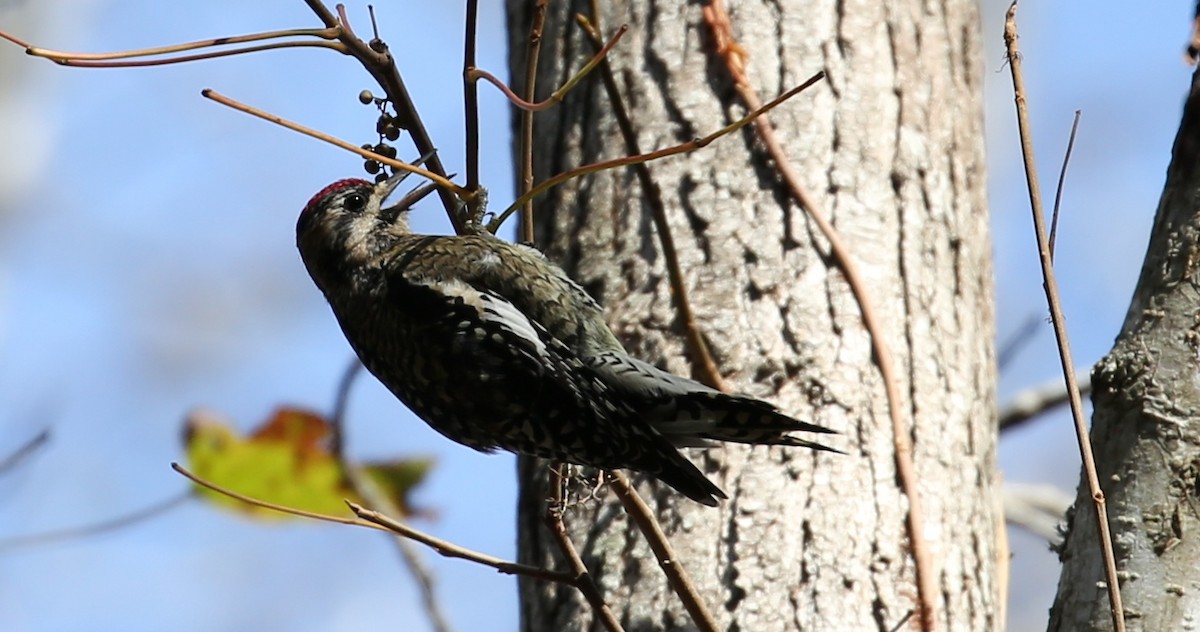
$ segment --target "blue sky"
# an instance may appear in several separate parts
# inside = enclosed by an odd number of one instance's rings
[[[153,504],[186,488],[167,464],[180,459],[179,432],[183,414],[196,405],[215,409],[248,428],[282,402],[325,409],[350,352],[294,250],[293,225],[300,207],[326,182],[360,172],[357,158],[205,101],[198,92],[205,87],[356,142],[368,142],[375,110],[357,104],[358,90],[375,87],[353,61],[324,51],[288,51],[156,69],[90,70],[60,68],[3,45],[0,55],[0,334],[0,456],[46,427],[54,434],[50,445],[0,481],[0,538],[93,522]],[[415,592],[388,543],[373,533],[309,523],[266,527],[192,503],[148,523],[88,539],[0,552],[0,630],[425,629]],[[1050,191],[1075,108],[1085,112],[1067,186],[1057,261],[1077,362],[1088,367],[1108,349],[1120,325],[1140,264],[1190,73],[1180,60],[1191,16],[1189,2],[1127,4],[1106,0],[1080,8],[1028,1],[1021,10],[1022,44],[1044,186]],[[481,456],[435,435],[371,380],[361,380],[351,401],[351,450],[363,458],[432,453],[440,463],[420,498],[440,511],[440,520],[423,526],[448,539],[501,556],[512,556],[514,483],[512,458]],[[314,23],[298,1],[192,4],[74,0],[47,4],[0,0],[0,27],[52,48],[92,51],[138,47]],[[1006,2],[983,2],[990,176],[1000,340],[1008,338],[1028,316],[1045,314],[1016,142],[1009,75],[1002,67],[1000,28]],[[403,15],[381,7],[379,16],[404,74],[448,166],[461,172],[460,3],[405,3]],[[427,555],[456,630],[517,629],[515,582],[483,568]],[[1074,487],[1079,463],[1068,419],[1059,415],[1004,437],[999,454],[1006,479]],[[1014,531],[1013,630],[1043,624],[1058,566],[1038,540]],[[511,199],[507,111],[499,95],[484,88],[484,178],[496,203]],[[1044,326],[1001,377],[1001,398],[1059,375],[1050,330]],[[487,2],[481,17],[480,66],[505,75],[505,44],[499,4]],[[428,204],[415,222],[420,231],[449,232],[442,212]],[[356,27],[367,29],[365,11],[352,12]]]

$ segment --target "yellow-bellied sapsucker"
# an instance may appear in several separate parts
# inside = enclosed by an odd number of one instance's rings
[[[828,448],[787,434],[795,431],[828,433],[832,430],[785,416],[770,404],[748,397],[721,393],[692,380],[670,374],[629,355],[605,323],[601,308],[584,290],[534,248],[507,242],[491,235],[435,236],[412,234],[406,218],[408,208],[382,206],[401,178],[397,176],[375,185],[355,178],[335,182],[312,197],[297,222],[297,242],[305,267],[330,304],[342,330],[367,369],[418,416],[447,438],[484,452],[498,449],[605,469],[629,468],[651,474],[698,502],[713,506],[726,495],[676,448],[714,445],[716,441]]]

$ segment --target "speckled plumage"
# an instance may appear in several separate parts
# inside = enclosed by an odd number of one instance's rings
[[[676,448],[712,445],[713,440],[800,446],[825,450],[830,448],[789,435],[797,431],[828,433],[829,429],[792,419],[765,402],[748,397],[724,394],[630,357],[604,322],[601,306],[534,248],[506,242],[490,235],[432,236],[411,234],[403,208],[381,206],[401,178],[374,185],[361,180],[341,180],[321,190],[304,208],[297,223],[297,243],[307,270],[329,302],[347,338],[368,370],[430,426],[454,441],[485,452],[499,449],[606,469],[628,468],[652,474],[696,501],[713,506],[725,495]]]

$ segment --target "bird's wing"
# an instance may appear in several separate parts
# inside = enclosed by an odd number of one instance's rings
[[[513,304],[500,295],[458,280],[440,281],[414,280],[395,274],[388,282],[392,298],[403,303],[405,312],[413,315],[419,324],[417,330],[419,334],[452,336],[452,346],[468,357],[477,354],[489,364],[500,362],[512,363],[511,370],[517,373],[538,369],[551,361],[550,345],[561,346],[544,328],[535,323]],[[561,362],[561,349],[555,349],[557,359]]]
[[[501,295],[457,280],[418,284],[398,276],[391,280],[393,299],[404,301],[406,311],[426,323],[425,335],[452,337],[452,357],[444,360],[475,374],[485,371],[493,374],[474,396],[472,404],[486,400],[494,416],[520,416],[516,439],[495,445],[510,450],[608,469],[627,467],[649,473],[703,504],[713,505],[725,495],[675,448],[675,443],[648,422],[618,389],[598,377],[573,350],[548,332],[546,328]]]
[[[559,267],[534,248],[505,241],[491,235],[484,235],[449,238],[464,246],[459,253],[431,248],[433,258],[426,256],[420,264],[425,275],[440,275],[445,270],[453,270],[457,278],[482,292],[491,293],[508,301],[531,320],[539,323],[552,335],[575,351],[585,347],[621,349],[620,344],[605,323],[602,309],[594,299]]]
[[[697,392],[717,393],[717,391],[696,381],[672,374],[631,356],[614,351],[600,353],[586,359],[588,366],[606,382],[625,391],[653,399],[665,398]]]

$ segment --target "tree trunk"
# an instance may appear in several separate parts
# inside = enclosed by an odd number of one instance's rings
[[[1094,411],[1091,436],[1099,478],[1107,503],[1128,629],[1157,631],[1194,629],[1200,610],[1200,587],[1196,586],[1200,559],[1200,516],[1197,499],[1200,482],[1200,384],[1197,380],[1200,321],[1197,299],[1200,269],[1200,76],[1194,74],[1141,274],[1121,332],[1111,352],[1097,364],[1092,374]],[[1112,630],[1112,624],[1091,496],[1085,482],[1081,482],[1060,557],[1064,563],[1050,625],[1050,630]]]
[[[895,0],[846,6],[800,2],[740,4],[730,12],[735,36],[748,53],[748,75],[765,102],[823,69],[829,77],[770,114],[788,155],[852,249],[894,355],[905,419],[913,420],[914,461],[924,508],[921,533],[932,552],[939,629],[986,630],[998,626],[997,547],[992,277],[984,187],[981,50],[976,2]],[[789,196],[752,126],[696,152],[652,163],[697,320],[721,373],[733,389],[772,401],[791,414],[841,431],[832,441],[846,456],[791,448],[731,446],[690,452],[692,457],[731,497],[718,508],[701,507],[665,487],[635,479],[667,530],[677,554],[722,626],[731,630],[890,630],[917,608],[917,590],[906,522],[909,499],[897,483],[892,426],[878,367],[856,301],[823,236]],[[683,375],[692,374],[651,215],[632,170],[617,169],[570,181],[537,200],[536,243],[607,307],[611,324],[632,354]],[[714,131],[746,114],[703,20],[701,3],[645,1],[600,3],[606,38],[621,23],[631,28],[610,56],[643,151],[661,149]],[[606,598],[628,631],[692,628],[645,542],[609,493],[567,510],[567,526]],[[539,115],[534,151],[535,179],[625,153],[603,84],[595,73],[569,93],[564,103]],[[538,74],[539,98],[559,87],[593,52],[572,18],[590,12],[588,2],[551,1]],[[585,601],[570,587],[525,580],[521,585],[523,630],[597,629]],[[525,562],[561,568],[561,556],[542,523],[547,476],[545,462],[521,462],[520,553]],[[508,1],[513,86],[522,86],[532,1]]]

